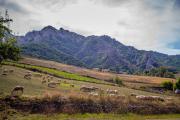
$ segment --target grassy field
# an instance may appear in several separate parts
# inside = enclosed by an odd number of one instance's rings
[[[176,102],[175,106],[179,101],[180,103],[179,98],[178,96],[169,96],[164,94],[160,94],[137,90],[126,87],[122,87],[114,86],[103,84],[98,84],[86,81],[80,81],[55,77],[54,76],[52,81],[60,82],[62,83],[55,88],[49,88],[46,82],[46,84],[42,84],[42,78],[50,75],[42,73],[42,77],[37,77],[38,72],[34,72],[27,69],[22,68],[13,66],[3,65],[0,69],[0,96],[1,98],[7,95],[10,95],[11,91],[15,86],[19,85],[24,86],[24,93],[22,97],[23,99],[26,98],[31,98],[30,99],[45,97],[45,98],[53,96],[60,95],[66,98],[67,97],[71,96],[82,97],[79,102],[83,104],[84,97],[88,96],[87,97],[87,101],[91,101],[97,99],[102,99],[98,97],[90,97],[89,99],[89,94],[80,91],[80,87],[84,85],[87,86],[94,86],[100,88],[105,91],[107,90],[105,89],[114,89],[118,90],[118,95],[123,96],[125,96],[125,100],[127,100],[126,102],[132,101],[129,98],[132,93],[139,95],[149,95],[160,96],[164,98],[170,98],[174,99],[171,101]],[[46,115],[44,114],[31,114],[24,112],[18,112],[12,109],[12,112],[11,109],[7,112],[8,116],[8,119],[13,120],[68,120],[121,120],[141,120],[154,119],[175,120],[179,120],[180,116],[176,114],[164,115],[149,115],[123,114],[102,114],[104,113],[96,114],[76,114],[72,115],[64,114],[54,114],[50,113]],[[169,103],[156,103],[152,102],[154,103],[147,103],[150,105],[156,105],[154,106],[161,105],[158,107],[162,107],[161,110],[167,105],[172,105]],[[31,72],[32,76],[31,80],[24,79],[24,75],[28,73],[29,72]],[[3,75],[2,74],[4,69],[9,70],[14,70],[14,72]],[[146,105],[143,101],[142,103],[137,101],[138,103],[139,104]],[[75,85],[72,89],[71,84]],[[104,94],[105,98],[108,95]],[[97,104],[96,101],[92,104]],[[4,113],[1,114],[1,110],[0,112],[1,115],[4,115]],[[76,99],[74,101],[78,102]],[[141,83],[137,83],[135,84],[139,84]],[[112,103],[114,102],[109,102]],[[37,104],[32,104],[35,105]]]
[[[115,77],[117,76],[124,81],[135,83],[139,83],[154,84],[160,84],[164,81],[170,80],[171,81],[176,79],[166,78],[157,77],[143,76],[132,75],[122,74],[116,74],[108,72],[101,72],[84,68],[82,68],[74,66],[63,64],[57,62],[45,60],[43,60],[32,58],[28,58],[26,57],[19,61],[19,63],[29,64],[34,65],[42,66],[50,68],[57,68],[55,69],[65,71],[67,72],[74,73],[85,76],[89,76],[95,78],[105,80],[111,80]]]
[[[169,97],[166,95],[153,93],[144,91],[131,89],[126,87],[122,87],[107,85],[103,84],[99,84],[88,82],[79,81],[71,80],[55,77],[54,76],[53,81],[62,81],[61,85],[56,88],[49,88],[48,89],[47,84],[43,84],[41,83],[42,79],[42,77],[37,77],[34,75],[38,73],[37,72],[33,72],[29,70],[12,66],[2,65],[4,66],[0,68],[0,88],[1,94],[10,94],[11,91],[15,86],[20,85],[25,87],[24,95],[27,96],[37,96],[42,95],[47,93],[51,93],[51,94],[59,92],[69,94],[78,94],[78,95],[83,94],[85,94],[79,91],[80,87],[84,85],[89,86],[94,86],[102,89],[105,90],[109,88],[110,89],[114,89],[118,90],[120,95],[124,95],[127,96],[133,93],[140,95],[158,95],[166,97]],[[12,69],[15,71],[12,73],[10,73],[6,76],[2,75],[2,71],[5,69],[9,69],[8,70]],[[28,73],[29,72],[33,73],[31,74],[33,75],[31,80],[28,80],[24,79],[24,75]],[[74,84],[75,87],[74,88],[70,87],[70,84]],[[42,74],[43,76],[47,76],[47,74]],[[65,81],[67,82],[64,82]]]
[[[37,66],[33,65],[22,64],[13,62],[3,62],[4,65],[10,65],[23,68],[35,71],[37,71],[50,74],[55,76],[67,79],[82,81],[102,84],[108,84],[107,82],[100,80],[95,79],[93,78],[87,77],[72,73],[70,73],[58,70],[50,68]]]
[[[63,114],[45,115],[40,114],[26,115],[18,114],[15,116],[11,116],[10,119],[15,120],[18,118],[18,120],[179,120],[180,118],[180,114],[176,114],[156,115],[145,115],[129,114],[98,114],[77,114],[73,115]]]

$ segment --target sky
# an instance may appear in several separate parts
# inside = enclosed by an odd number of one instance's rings
[[[13,32],[19,35],[24,35],[28,32],[34,30],[40,30],[44,27],[48,25],[53,26],[58,29],[62,27],[69,30],[80,34],[85,36],[94,35],[108,35],[122,43],[129,46],[133,46],[138,49],[143,50],[149,50],[156,51],[167,54],[172,55],[180,54],[180,0],[0,0],[0,7],[1,15],[4,14],[5,9],[9,9],[9,14],[13,21],[11,28]]]

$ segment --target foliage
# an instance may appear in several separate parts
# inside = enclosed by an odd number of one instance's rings
[[[153,76],[160,77],[171,78],[175,78],[175,77],[174,73],[167,68],[165,67],[161,67],[157,68],[154,68],[148,71],[146,71],[145,70],[144,75]]]
[[[12,38],[10,34],[11,30],[4,25],[6,23],[10,21],[13,21],[11,20],[7,20],[1,19],[0,22],[0,56],[1,56],[0,58],[7,59],[18,60],[20,55],[20,51],[19,47],[16,46],[16,42],[15,38]],[[0,62],[2,62],[2,59],[0,59]]]
[[[166,81],[162,83],[162,87],[163,87],[168,90],[173,90],[173,83],[170,81]]]
[[[13,38],[9,39],[8,40],[4,42],[0,42],[0,55],[5,59],[18,60],[20,57],[20,48],[15,45],[16,44],[16,40]]]
[[[180,78],[178,78],[176,83],[175,84],[175,89],[180,89]]]
[[[123,84],[122,80],[118,77],[116,76],[114,80],[114,81],[118,86],[122,86]]]

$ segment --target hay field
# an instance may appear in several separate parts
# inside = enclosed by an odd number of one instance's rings
[[[108,72],[101,72],[89,69],[73,66],[60,63],[52,61],[47,60],[43,60],[39,59],[31,58],[26,57],[19,61],[21,63],[34,65],[43,66],[50,68],[55,68],[59,70],[70,72],[70,73],[74,73],[85,76],[89,76],[95,78],[105,80],[110,80],[117,76],[123,80],[123,81],[137,83],[141,83],[156,84],[160,84],[164,81],[170,80],[171,81],[175,79],[167,78],[156,77],[144,76],[131,75],[123,74],[116,74]]]
[[[80,81],[71,80],[54,77],[52,81],[58,82],[59,80],[61,83],[58,87],[54,88],[50,88],[47,86],[47,82],[46,84],[42,84],[42,77],[37,77],[34,75],[38,73],[37,72],[33,72],[25,69],[12,66],[9,66],[3,65],[0,70],[0,94],[3,95],[8,95],[12,92],[11,91],[15,86],[20,85],[25,87],[23,96],[24,95],[27,96],[41,96],[47,94],[53,94],[60,93],[66,95],[70,94],[69,95],[73,94],[78,95],[87,95],[87,93],[84,93],[80,91],[80,87],[85,85],[86,86],[94,86],[103,89],[105,92],[107,88],[108,89],[117,89],[120,95],[130,96],[131,92],[132,93],[139,95],[159,95],[165,97],[169,97],[166,95],[154,93],[138,90],[130,89],[132,88],[113,86],[109,85],[92,83]],[[8,69],[8,70],[12,69],[15,71],[12,73],[7,73],[9,74],[5,76],[3,75],[2,74],[3,69]],[[29,72],[33,73],[32,74],[32,76],[31,80],[24,79],[24,75],[28,73]],[[47,74],[40,73],[44,76],[47,76]],[[74,86],[73,88],[69,85],[73,84]],[[173,96],[172,96],[174,98],[178,98]]]

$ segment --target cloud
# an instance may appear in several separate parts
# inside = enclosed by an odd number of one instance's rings
[[[180,5],[179,0],[20,0],[0,0],[0,6],[3,6],[3,8],[10,8],[10,17],[12,17],[14,21],[12,25],[13,31],[18,32],[22,35],[29,31],[34,30],[32,29],[39,30],[43,27],[49,25],[56,26],[54,27],[58,28],[62,27],[71,31],[79,33],[86,36],[93,35],[103,35],[105,34],[117,39],[124,44],[133,46],[139,49],[150,50],[154,50],[165,53],[172,54],[180,54],[180,50],[176,45],[180,40]],[[23,13],[25,10],[25,14]]]
[[[179,43],[180,41],[180,20],[178,14],[180,14],[180,12],[176,11],[173,9],[174,3],[174,1],[168,1],[168,0],[165,2],[161,0],[157,0],[155,3],[148,1],[150,0],[144,0],[146,1],[140,3],[136,2],[129,4],[131,6],[138,6],[136,7],[131,7],[132,10],[129,11],[129,15],[126,14],[126,16],[122,16],[117,23],[117,24],[121,29],[115,32],[114,35],[115,36],[121,40],[125,44],[134,46],[139,49],[154,50],[155,50],[170,54],[180,54],[180,50],[178,50],[177,46],[172,47],[173,43]],[[171,47],[169,47],[170,45],[171,43]]]
[[[126,4],[133,1],[134,0],[92,0],[93,2],[105,5],[109,7],[118,7],[124,4]]]
[[[74,32],[81,35],[86,36],[88,36],[94,34],[90,31],[78,28],[73,28],[69,26],[63,24],[59,22],[57,22],[58,26],[60,26],[60,28],[64,28],[62,29],[68,30],[72,32]],[[57,29],[58,29],[58,28],[57,27]]]
[[[29,12],[27,11],[26,10],[26,9],[13,1],[7,0],[0,0],[0,4],[1,10],[3,8],[4,9],[8,9],[16,12],[25,14]]]
[[[68,5],[75,4],[79,1],[77,0],[32,0],[29,2],[32,6],[33,5],[34,8],[38,9],[39,7],[40,11],[42,9],[47,9],[48,7],[48,10],[55,11],[57,11],[67,6]]]

